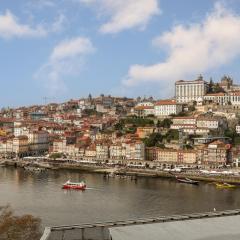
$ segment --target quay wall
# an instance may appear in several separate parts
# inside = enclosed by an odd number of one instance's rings
[[[180,177],[186,177],[190,178],[194,180],[209,182],[224,182],[236,184],[240,184],[240,176],[229,175],[211,174],[213,175],[205,174],[201,174],[195,171],[189,171],[178,173],[171,173],[160,170],[144,169],[131,168],[117,169],[110,166],[93,165],[83,164],[58,163],[49,162],[47,166],[41,163],[35,163],[34,161],[34,166],[56,170],[61,169],[74,170],[83,171],[91,173],[95,173],[106,174],[117,172],[118,175],[140,177],[162,178],[175,179],[176,175]],[[4,160],[0,161],[0,162],[6,166],[24,167],[25,166],[30,164],[21,160],[14,161],[10,160]]]

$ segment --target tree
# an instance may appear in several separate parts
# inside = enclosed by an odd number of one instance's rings
[[[147,117],[150,118],[154,118],[156,116],[153,114],[148,114]]]
[[[115,130],[122,131],[124,126],[122,122],[119,122],[114,125]]]
[[[144,139],[144,142],[147,147],[151,147],[161,145],[163,137],[162,136],[160,133],[152,133],[149,137]]]
[[[214,82],[213,82],[212,78],[210,78],[209,87],[209,92],[212,93],[213,91]]]
[[[165,137],[168,143],[169,142],[172,140],[178,140],[179,138],[179,134],[178,130],[174,129],[170,129],[165,136]]]
[[[152,126],[154,125],[154,121],[152,119],[144,118],[146,119],[135,117],[131,117],[133,118],[127,117],[129,118],[121,119],[121,123],[125,124],[123,125],[130,124],[135,125],[137,127],[143,127],[151,125]]]
[[[33,215],[29,215],[15,216],[13,213],[12,209],[8,206],[2,206],[4,207],[0,207],[0,239],[3,240],[27,240],[40,239],[41,235],[41,220],[38,218],[31,216]]]
[[[173,123],[170,119],[166,118],[161,122],[160,126],[164,128],[170,128],[171,124]]]
[[[215,86],[215,93],[219,93],[224,91],[223,90],[220,86],[218,82]]]
[[[63,156],[62,153],[52,153],[50,156],[50,158],[54,159],[54,160],[58,158],[61,158]]]
[[[193,106],[189,106],[188,109],[191,113],[192,112],[196,110],[195,105],[191,105]]]
[[[92,96],[91,93],[89,93],[88,98],[89,102],[90,101],[92,100]]]
[[[188,144],[187,144],[185,145],[185,149],[190,150],[194,148],[190,145]]]

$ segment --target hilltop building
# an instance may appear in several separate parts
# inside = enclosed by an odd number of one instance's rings
[[[189,103],[195,101],[199,101],[199,99],[203,99],[204,96],[207,92],[208,87],[208,83],[200,76],[197,80],[189,81],[180,80],[175,83],[175,93],[176,101],[179,103]]]

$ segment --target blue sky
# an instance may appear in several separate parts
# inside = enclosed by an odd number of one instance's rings
[[[120,96],[154,96],[158,98],[171,97],[173,93],[175,81],[181,79],[194,79],[201,73],[207,81],[212,76],[216,82],[223,74],[230,74],[238,83],[240,75],[239,71],[240,41],[240,0],[221,1],[207,0],[196,1],[192,0],[59,0],[0,0],[0,81],[1,85],[0,106],[15,106],[30,105],[44,102],[43,98],[48,97],[51,102],[59,102],[72,98],[78,98],[86,96],[90,93],[97,95],[102,93]]]

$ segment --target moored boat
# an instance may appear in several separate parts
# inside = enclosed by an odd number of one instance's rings
[[[78,183],[74,183],[69,180],[64,184],[63,184],[62,188],[65,189],[70,189],[81,190],[85,190],[86,188],[86,183],[83,181],[82,181]]]
[[[215,184],[217,188],[234,188],[237,186],[227,183],[217,183]]]
[[[178,182],[190,184],[197,185],[199,184],[199,181],[196,181],[188,178],[184,178],[176,177],[176,178]]]

